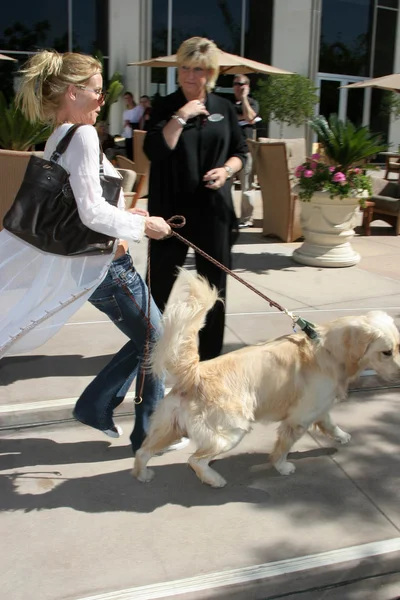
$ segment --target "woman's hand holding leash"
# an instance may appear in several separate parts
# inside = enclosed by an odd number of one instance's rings
[[[171,234],[171,228],[169,224],[161,217],[145,217],[145,228],[144,232],[150,239],[159,240],[163,239]]]

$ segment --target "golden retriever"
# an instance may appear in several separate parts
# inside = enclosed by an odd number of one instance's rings
[[[180,278],[183,282],[186,298],[168,305],[163,320],[164,332],[152,351],[152,371],[159,377],[167,372],[174,377],[175,382],[171,391],[158,405],[152,417],[148,435],[136,455],[133,473],[140,481],[146,482],[152,480],[153,472],[146,466],[150,458],[184,436],[189,437],[197,448],[188,462],[202,482],[221,488],[227,482],[208,464],[217,456],[234,448],[251,428],[251,424],[256,421],[280,422],[277,439],[270,458],[272,463],[281,474],[287,475],[295,472],[295,466],[286,459],[294,443],[314,424],[323,433],[341,443],[347,443],[351,436],[338,427],[332,420],[329,413],[336,399],[345,397],[349,383],[368,367],[373,369],[387,381],[400,376],[399,333],[391,317],[382,311],[374,311],[362,316],[343,317],[317,328],[318,338],[312,340],[302,333],[288,335],[259,345],[246,347],[211,360],[200,363],[197,345],[198,333],[204,323],[206,315],[217,300],[217,292],[203,279],[182,270]]]

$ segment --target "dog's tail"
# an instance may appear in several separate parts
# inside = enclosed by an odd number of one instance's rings
[[[159,377],[167,372],[172,375],[183,390],[188,389],[198,381],[199,363],[199,356],[197,342],[198,333],[204,325],[207,313],[214,305],[218,299],[218,294],[216,288],[211,286],[203,277],[196,276],[181,268],[177,284],[177,290],[174,290],[174,297],[179,296],[177,300],[168,303],[163,317],[163,332],[160,338],[153,347],[150,361],[152,372]]]

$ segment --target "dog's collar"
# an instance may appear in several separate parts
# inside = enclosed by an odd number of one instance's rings
[[[300,327],[300,328],[310,339],[314,340],[319,338],[320,336],[316,329],[316,325],[312,323],[301,317],[295,317],[293,324],[293,328],[295,332],[297,330],[295,329],[296,325]]]

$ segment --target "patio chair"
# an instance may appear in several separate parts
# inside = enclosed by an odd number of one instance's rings
[[[290,151],[289,140],[269,141],[260,141],[247,140],[249,148],[252,153],[256,172],[261,191],[263,203],[263,236],[273,235],[281,239],[285,242],[293,242],[302,236],[300,221],[300,202],[297,195],[292,189],[295,182],[292,173],[296,166],[305,160],[305,141],[301,138]],[[300,152],[303,147],[304,155]]]
[[[137,200],[137,194],[134,190],[135,183],[137,178],[137,175],[135,171],[131,169],[123,169],[116,168],[122,177],[122,189],[124,193],[125,203],[126,209],[133,208],[135,207]]]
[[[134,130],[135,163],[126,157],[118,154],[115,158],[117,168],[128,169],[134,170],[137,175],[134,191],[136,192],[137,198],[141,198],[147,195],[148,191],[148,181],[150,165],[150,162],[145,154],[143,150],[143,143],[146,132],[141,130]]]
[[[147,132],[143,130],[135,130],[133,139],[135,163],[137,173],[140,174],[140,180],[137,191],[139,199],[140,198],[148,195],[148,185],[150,166],[150,162],[143,150],[144,140]]]
[[[396,236],[400,234],[400,184],[396,181],[388,181],[382,178],[371,176],[372,188],[372,195],[369,200],[374,203],[372,210],[372,214],[371,221],[379,219],[388,223],[394,227]]]
[[[399,154],[397,153],[391,153],[387,152],[389,153],[385,153],[386,158],[385,165],[386,170],[385,174],[385,178],[386,180],[390,180],[389,175],[391,173],[395,173],[398,179],[400,172],[400,161]]]
[[[12,150],[0,149],[0,230],[3,228],[2,223],[5,215],[11,206],[20,187],[30,158],[34,154],[38,156],[42,156],[43,152],[14,151]]]

